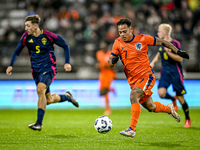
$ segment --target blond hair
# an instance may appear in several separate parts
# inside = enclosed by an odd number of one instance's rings
[[[33,23],[39,24],[41,19],[40,19],[39,15],[34,15],[30,16],[27,16],[25,19],[25,23],[27,21],[31,21],[31,23],[35,24]]]
[[[168,34],[169,36],[171,34],[172,30],[172,28],[170,24],[162,23],[164,24],[160,24],[159,27],[162,27]]]

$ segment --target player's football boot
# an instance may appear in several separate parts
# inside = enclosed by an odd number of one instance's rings
[[[38,123],[33,123],[32,125],[31,123],[28,127],[33,130],[36,130],[41,131],[42,129],[42,125]]]
[[[136,131],[133,131],[130,127],[125,130],[124,131],[120,131],[120,134],[124,136],[134,138],[136,134]]]
[[[174,108],[175,112],[176,111],[178,110],[177,101],[176,103],[177,99],[176,94],[175,97],[174,95],[175,99],[176,100],[172,101]]]
[[[173,104],[169,103],[171,104],[168,104],[168,106],[171,110],[170,116],[171,116],[178,122],[180,122],[180,117],[178,113],[174,110],[174,108]]]
[[[191,119],[187,119],[186,118],[184,127],[186,128],[190,128],[191,126]]]
[[[71,93],[72,92],[67,91],[65,94],[65,96],[70,98],[71,99],[67,101],[70,102],[76,107],[80,107],[79,106],[78,102],[74,99]]]

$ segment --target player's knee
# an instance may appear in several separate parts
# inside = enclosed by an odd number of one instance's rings
[[[159,97],[161,98],[165,98],[166,94],[166,93],[159,92]]]
[[[40,96],[40,94],[45,94],[46,90],[46,85],[43,83],[38,83],[37,88],[37,92]]]
[[[37,91],[38,95],[43,94],[45,94],[45,90],[41,88],[37,88]]]
[[[144,94],[144,92],[142,91],[143,90],[137,87],[134,87],[131,92],[130,97],[130,99],[131,103],[135,103],[139,102],[140,96],[141,98]]]
[[[165,98],[166,94],[166,92],[167,92],[165,88],[160,88],[159,87],[158,92],[160,98]]]

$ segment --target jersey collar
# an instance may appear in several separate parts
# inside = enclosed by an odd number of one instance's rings
[[[133,38],[129,41],[124,41],[125,43],[129,43],[133,41],[135,37],[136,36],[132,33],[133,34]]]

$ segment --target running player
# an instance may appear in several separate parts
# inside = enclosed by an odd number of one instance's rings
[[[105,41],[101,41],[100,44],[100,46],[101,50],[97,51],[96,56],[98,62],[98,66],[97,66],[100,70],[99,78],[100,84],[100,96],[104,96],[105,100],[106,109],[105,110],[104,114],[106,115],[110,115],[111,113],[111,109],[109,103],[109,98],[108,94],[110,91],[114,91],[114,89],[110,87],[112,82],[116,77],[116,73],[115,73],[114,69],[109,67],[108,60],[111,53],[111,50],[108,50],[108,45]]]
[[[9,66],[6,71],[6,75],[11,75],[14,63],[22,50],[26,45],[30,55],[32,75],[37,87],[38,102],[37,119],[36,123],[30,124],[29,127],[31,129],[40,131],[42,128],[42,123],[45,112],[46,106],[48,104],[67,101],[72,103],[74,106],[79,107],[78,102],[73,98],[72,94],[68,91],[63,95],[53,94],[50,93],[50,85],[56,77],[57,70],[56,63],[56,58],[54,53],[54,49],[53,45],[56,44],[64,49],[65,55],[65,61],[64,68],[67,72],[71,71],[70,58],[70,49],[68,45],[61,36],[51,32],[45,30],[41,30],[39,27],[40,18],[37,14],[32,16],[27,16],[25,20],[25,28],[26,32],[22,36],[19,43],[14,52]]]
[[[115,41],[113,45],[112,52],[108,60],[110,67],[114,67],[120,57],[121,60],[124,65],[124,70],[129,84],[131,89],[130,97],[131,107],[131,117],[130,126],[125,130],[119,133],[123,135],[129,137],[135,137],[136,133],[136,126],[140,115],[141,109],[140,104],[150,112],[154,112],[157,113],[162,112],[170,114],[178,122],[180,122],[180,116],[175,112],[173,104],[164,105],[159,102],[154,102],[151,96],[152,92],[151,90],[155,83],[155,78],[154,73],[149,63],[148,54],[147,56],[148,50],[148,46],[160,46],[162,45],[171,49],[183,57],[190,59],[187,53],[183,51],[179,51],[174,45],[162,39],[148,35],[133,35],[133,29],[131,26],[131,21],[125,17],[117,22],[118,31],[120,36]]]
[[[161,59],[162,68],[161,71],[161,76],[159,82],[158,89],[158,93],[161,98],[170,99],[172,100],[175,108],[177,108],[176,99],[177,96],[177,98],[181,104],[185,115],[185,123],[184,127],[188,128],[189,127],[191,126],[191,120],[189,116],[189,108],[187,103],[184,98],[184,94],[186,94],[186,91],[183,84],[183,78],[182,67],[181,63],[183,59],[183,58],[176,54],[172,51],[169,49],[162,46],[159,46],[159,51],[151,63],[150,62],[151,67],[155,67],[153,66]],[[172,43],[175,46],[179,49],[181,49],[181,45],[179,41],[172,39],[171,35],[172,27],[168,24],[160,24],[158,30],[158,37]],[[172,83],[173,89],[176,93],[175,97],[171,96],[167,91],[167,89]]]

